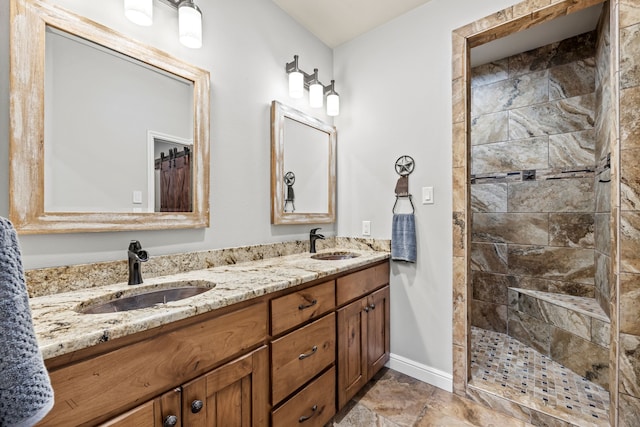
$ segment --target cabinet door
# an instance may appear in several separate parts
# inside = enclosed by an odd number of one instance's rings
[[[388,286],[371,294],[367,299],[368,306],[366,307],[367,319],[367,379],[370,380],[384,365],[389,360],[390,348],[390,319],[389,306],[390,289]]]
[[[101,427],[110,427],[114,426],[123,427],[182,427],[180,415],[181,407],[181,389],[177,388],[153,400],[139,406],[99,426]]]
[[[365,309],[367,302],[366,297],[353,302],[337,311],[338,360],[338,411],[368,382],[366,368],[367,370],[367,313]]]
[[[254,352],[228,363],[184,385],[182,410],[183,414],[183,426],[196,427],[247,427],[266,426],[268,422],[269,407],[267,402],[268,390],[268,355],[266,347],[262,347]]]

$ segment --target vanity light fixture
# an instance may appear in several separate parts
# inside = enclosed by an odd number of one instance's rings
[[[324,89],[323,85],[319,82],[318,77],[318,68],[314,68],[314,73],[310,82],[309,83],[309,101],[310,107],[315,108],[321,108],[323,105],[324,99]]]
[[[148,26],[152,25],[153,19],[153,0],[124,0],[124,4],[125,16],[131,21],[142,26]]]
[[[179,32],[179,40],[185,46],[191,48],[200,48],[202,45],[202,13],[198,6],[191,0],[158,0],[178,10]],[[153,21],[153,0],[124,0],[125,15],[128,19],[137,24],[147,26],[151,25]]]
[[[300,98],[303,96],[305,87],[309,90],[309,99],[310,107],[315,108],[322,108],[324,101],[324,96],[327,96],[327,115],[336,117],[339,113],[339,95],[335,90],[335,80],[331,80],[331,84],[324,86],[318,79],[318,68],[314,69],[314,74],[308,74],[301,70],[298,65],[298,55],[294,55],[294,61],[285,64],[285,69],[289,77],[289,96],[293,98]]]

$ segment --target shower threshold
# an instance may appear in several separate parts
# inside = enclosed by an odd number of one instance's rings
[[[609,426],[609,391],[568,369],[532,348],[505,334],[472,327],[471,379],[469,386],[503,398],[522,406],[530,408],[566,422],[580,426]]]

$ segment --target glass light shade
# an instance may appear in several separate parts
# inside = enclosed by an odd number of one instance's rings
[[[184,2],[180,4],[178,11],[179,29],[179,38],[181,43],[185,46],[191,48],[200,48],[202,45],[202,16],[200,10],[191,2]]]
[[[143,26],[150,26],[153,22],[153,0],[124,0],[124,7],[125,15],[128,19],[136,24]]]
[[[337,94],[333,93],[334,94],[329,94],[327,97],[327,115],[331,116],[335,116],[339,115],[339,111],[340,107],[339,102],[339,97]]]
[[[323,106],[324,90],[323,86],[318,83],[314,83],[309,86],[309,95],[310,107],[315,108],[320,108]]]
[[[289,96],[292,98],[301,98],[304,93],[304,77],[302,73],[297,71],[289,72]]]

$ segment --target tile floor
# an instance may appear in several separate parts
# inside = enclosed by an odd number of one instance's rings
[[[530,424],[502,414],[476,403],[384,367],[367,386],[338,413],[326,427],[459,427],[466,426],[491,427],[530,427]]]
[[[578,425],[591,426],[609,426],[609,395],[608,391],[582,377],[515,339],[504,334],[472,327],[472,359],[471,363],[472,377],[470,384],[487,391]]]

